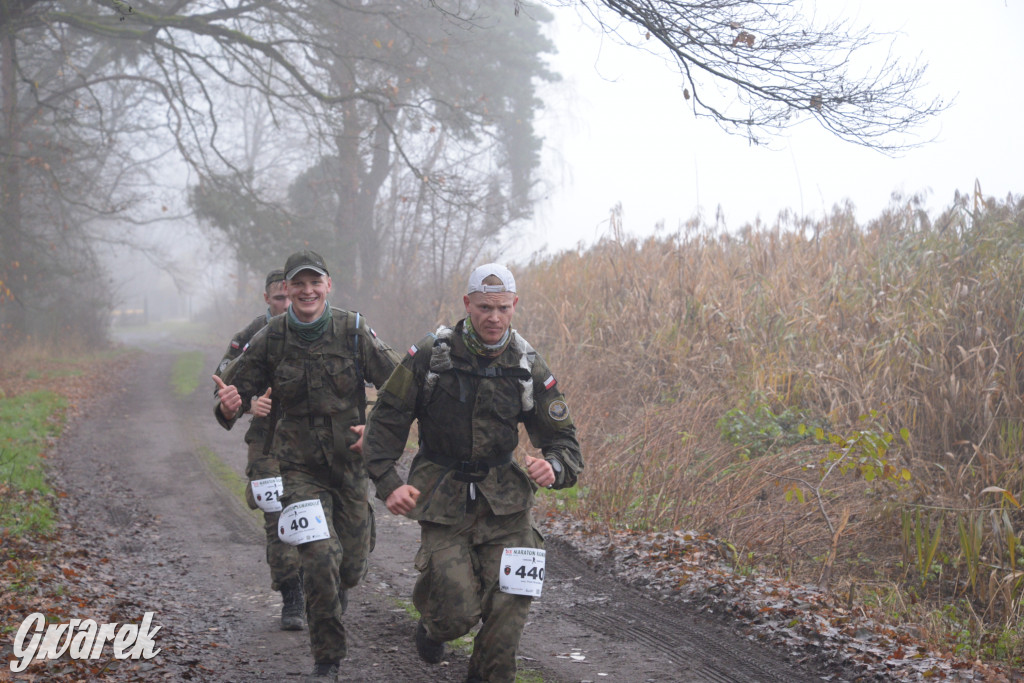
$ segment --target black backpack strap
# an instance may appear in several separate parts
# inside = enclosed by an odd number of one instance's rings
[[[277,422],[280,417],[279,400],[272,398],[272,406],[270,414],[267,417],[267,430],[262,451],[265,456],[271,454],[271,448],[276,429]],[[286,338],[288,327],[286,320],[282,326],[282,331],[281,335],[271,334],[272,330],[267,330],[268,338],[268,352],[275,361],[279,363],[283,356],[286,344]]]
[[[346,333],[352,335],[353,354],[358,384],[357,395],[360,419],[360,423],[365,424],[366,418],[366,409],[367,403],[365,385],[366,384],[362,366],[360,362],[359,344],[361,334],[360,330],[361,316],[360,312],[354,312],[348,311],[346,314]]]
[[[421,447],[420,454],[428,460],[445,468],[445,473],[452,471],[454,480],[469,483],[476,483],[484,480],[491,469],[509,464],[513,458],[513,452],[487,458],[483,458],[472,460],[461,460],[457,458],[431,452]]]
[[[522,380],[530,379],[532,375],[529,370],[522,367],[499,367],[489,366],[482,368],[472,368],[460,366],[453,368],[455,372],[476,376],[493,378],[496,377],[510,377]]]

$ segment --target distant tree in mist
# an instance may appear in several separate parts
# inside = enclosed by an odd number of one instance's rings
[[[307,110],[312,102],[336,104],[361,93],[334,94],[318,88],[325,82],[304,58],[311,45],[300,38],[310,32],[308,9],[321,3],[261,2],[218,7],[196,0],[184,0],[130,4],[122,2],[17,0],[0,3],[0,278],[0,332],[5,342],[19,342],[33,333],[32,322],[55,311],[34,289],[44,277],[50,290],[67,285],[74,300],[75,282],[99,281],[101,270],[68,269],[69,282],[59,277],[54,264],[81,262],[86,255],[105,240],[131,247],[151,224],[170,218],[155,196],[170,151],[197,170],[220,170],[238,141],[225,114],[239,93],[258,92],[275,117],[279,111]],[[78,258],[61,258],[64,245]]]
[[[150,116],[152,91],[131,57],[101,38],[48,26],[10,30],[10,22],[0,25],[0,276],[0,339],[14,343],[30,336],[93,343],[103,340],[111,298],[97,248],[126,241],[125,231],[112,228],[110,218],[121,217],[124,227],[143,219],[133,209],[152,194],[151,164],[161,153],[148,143],[153,131],[165,125]]]
[[[445,263],[445,276],[461,268],[503,230],[531,216],[541,143],[533,128],[534,112],[542,106],[535,92],[538,83],[555,79],[542,58],[554,48],[541,32],[542,23],[552,19],[549,13],[539,9],[529,18],[512,16],[500,0],[474,3],[472,16],[464,19],[443,14],[434,7],[411,3],[355,14],[339,12],[326,15],[322,24],[344,50],[325,51],[321,58],[337,91],[365,91],[382,85],[387,100],[356,99],[328,109],[317,119],[316,140],[325,152],[318,165],[332,172],[305,175],[306,193],[317,193],[322,211],[334,207],[333,221],[346,284],[364,292],[379,286],[379,278],[401,273],[402,279],[424,286],[433,267]],[[412,223],[403,233],[397,230],[400,218]],[[428,265],[410,257],[414,254],[431,257]],[[292,199],[304,190],[293,186]]]
[[[319,8],[308,59],[327,74],[326,90],[364,94],[342,102],[310,103],[310,109],[292,114],[288,128],[302,127],[313,158],[304,165],[264,166],[254,175],[252,159],[238,160],[219,174],[205,174],[190,195],[198,216],[225,236],[254,269],[275,241],[290,248],[315,244],[335,267],[331,276],[348,301],[373,309],[375,300],[393,300],[396,287],[418,292],[434,290],[495,242],[489,240],[531,215],[541,143],[533,128],[533,114],[541,105],[535,91],[538,82],[555,79],[541,57],[554,49],[540,30],[551,14],[539,9],[530,19],[504,12],[502,0],[477,3],[472,19],[461,19],[418,4],[359,7],[358,11],[328,3]],[[235,193],[253,192],[252,200],[228,199],[227,204],[250,207],[249,213],[234,211],[231,224],[209,216],[210,189],[231,175]],[[263,220],[272,204],[283,218]],[[291,172],[287,193],[277,186]],[[435,311],[423,313],[431,325]]]

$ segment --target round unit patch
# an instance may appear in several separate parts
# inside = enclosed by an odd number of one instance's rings
[[[555,400],[549,405],[548,412],[549,416],[554,420],[559,421],[563,421],[568,417],[569,411],[567,404],[562,400]]]

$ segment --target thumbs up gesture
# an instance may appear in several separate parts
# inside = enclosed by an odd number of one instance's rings
[[[234,385],[226,385],[222,379],[218,376],[214,374],[213,379],[217,385],[218,389],[217,393],[220,404],[220,412],[226,419],[230,420],[234,418],[240,408],[242,403],[242,399]]]
[[[253,416],[262,418],[266,417],[270,414],[272,407],[272,402],[270,397],[272,388],[268,387],[265,393],[253,402],[251,409]]]

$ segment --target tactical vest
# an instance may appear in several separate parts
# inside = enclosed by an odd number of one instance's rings
[[[463,365],[456,366],[452,361],[451,348],[454,332],[450,327],[441,326],[430,337],[431,342],[429,367],[425,380],[424,389],[420,394],[421,408],[429,403],[435,392],[440,378],[444,373],[453,373],[457,378],[459,389],[459,401],[465,403],[468,399],[469,376],[492,378],[507,377],[516,379],[520,386],[521,413],[532,410],[534,405],[532,369],[537,354],[530,344],[513,330],[511,343],[519,354],[520,360],[518,367],[489,366],[482,368],[467,367]],[[465,460],[450,455],[429,450],[421,439],[421,454],[431,461],[453,472],[456,480],[466,482],[478,482],[483,480],[491,469],[508,464],[512,459],[512,451],[484,458]]]
[[[370,333],[359,313],[332,308],[332,327],[335,340],[351,338],[351,352],[356,374],[355,397],[359,415],[359,423],[365,423],[366,411],[365,375],[360,363],[360,338]],[[275,371],[275,381],[278,367],[288,359],[288,335],[295,333],[288,328],[287,319],[282,319],[280,331],[275,325],[267,330],[267,340],[268,358]],[[281,400],[274,400],[272,404],[272,413],[268,416],[271,427],[266,436],[264,451],[268,451],[273,439],[277,420],[288,412],[281,407],[287,400],[283,395]],[[345,397],[339,397],[342,403]],[[326,381],[325,377],[318,380]],[[275,392],[274,399],[279,395]]]
[[[533,347],[513,329],[510,343],[520,354],[520,363],[518,368],[497,367],[489,366],[481,370],[455,369],[451,359],[451,345],[454,329],[441,325],[430,337],[432,341],[430,366],[427,374],[424,393],[429,397],[435,389],[440,372],[466,372],[486,377],[515,377],[520,381],[523,412],[529,412],[534,406],[532,369],[537,354]]]

